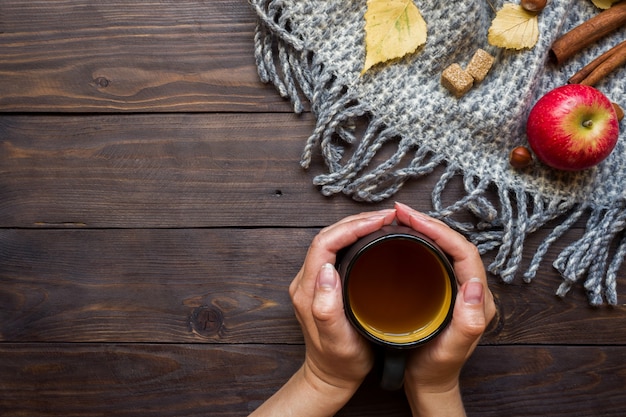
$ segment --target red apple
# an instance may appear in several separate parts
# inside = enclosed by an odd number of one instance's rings
[[[616,145],[619,133],[617,115],[610,100],[598,90],[589,86],[578,84],[568,84],[554,89],[539,99],[530,112],[526,128],[529,145],[539,160],[547,165],[560,170],[573,171],[586,169],[596,165],[606,158]]]

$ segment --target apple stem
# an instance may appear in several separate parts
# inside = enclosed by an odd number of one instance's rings
[[[588,128],[592,127],[593,123],[593,121],[591,120],[585,120],[584,122],[583,120],[582,126]]]

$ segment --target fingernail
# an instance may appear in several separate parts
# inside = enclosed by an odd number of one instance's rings
[[[364,218],[365,221],[378,221],[383,219],[387,216],[379,214],[375,214],[368,217]]]
[[[318,288],[326,290],[331,290],[335,288],[337,284],[337,279],[335,274],[335,270],[333,265],[329,263],[325,263],[322,267],[319,274],[318,281]]]
[[[464,292],[464,300],[466,304],[474,305],[479,304],[483,302],[484,287],[482,281],[478,278],[472,278],[466,285]]]
[[[392,214],[396,212],[396,210],[394,209],[384,209],[377,211],[374,217],[382,218],[386,217],[390,214]]]
[[[366,218],[365,220],[369,222],[374,222],[381,221],[387,218],[387,215],[379,212],[379,213],[373,215]]]
[[[409,216],[419,221],[430,221],[431,219],[431,218],[423,213],[415,211]]]

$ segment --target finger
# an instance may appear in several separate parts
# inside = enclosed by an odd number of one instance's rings
[[[336,256],[338,251],[354,243],[360,238],[379,229],[385,225],[391,224],[395,218],[395,209],[377,211],[376,212],[364,213],[347,218],[324,229],[317,234],[310,246],[303,266],[296,278],[298,280],[294,285],[298,287],[303,287],[308,293],[312,293],[316,278],[319,270],[326,263],[334,264],[336,260]]]
[[[330,236],[330,240],[338,233],[337,229],[339,229],[340,235],[345,227],[349,227],[357,222],[368,221],[376,222],[376,220],[380,217],[384,219],[383,224],[390,224],[395,216],[395,209],[389,209],[372,212],[366,212],[346,217],[333,224],[322,229],[316,236],[309,249],[303,267],[304,267],[309,259],[318,255],[318,254],[314,252],[312,257],[312,247],[322,247],[326,244],[322,236]],[[334,246],[343,246],[338,249],[332,247],[328,249],[331,255],[336,255],[336,252],[346,246],[350,245],[350,239],[347,243],[343,242],[336,243]],[[321,261],[320,265],[326,262],[334,262],[334,259],[326,259]],[[297,280],[303,277],[302,268],[300,272],[296,277]]]
[[[340,279],[337,272],[332,264],[324,264],[319,272],[312,304],[312,313],[314,321],[318,331],[320,341],[326,350],[337,352],[349,347],[354,343],[356,333],[348,321],[345,314],[344,309]]]
[[[485,330],[489,321],[485,311],[485,302],[487,290],[481,278],[472,278],[461,286],[454,308],[453,318],[445,332],[442,335],[445,339],[441,341],[441,345],[447,349],[447,355],[460,361],[466,359],[471,354]]]
[[[311,309],[317,277],[322,266],[327,263],[334,265],[337,251],[353,243],[361,237],[378,229],[384,225],[393,222],[395,215],[395,209],[364,213],[348,217],[324,229],[316,236],[311,244],[303,265],[289,287],[289,291],[296,315],[303,328],[315,332],[315,324],[311,314]]]
[[[447,254],[453,258],[458,281],[462,284],[471,278],[476,277],[481,278],[486,286],[486,275],[484,266],[477,248],[462,235],[451,228],[443,222],[416,211],[405,205],[400,203],[396,203],[396,210],[398,221],[429,237]]]
[[[329,243],[335,243],[335,247],[331,248],[335,252],[353,243],[359,238],[376,230],[386,224],[390,224],[395,219],[396,209],[386,209],[372,212],[365,212],[347,217],[321,230],[318,236],[324,237],[329,239]],[[368,227],[363,224],[366,222],[379,224],[378,228],[370,226]],[[363,226],[367,230],[360,230]]]
[[[483,283],[485,290],[485,295],[484,306],[487,322],[491,321],[495,315],[496,311],[493,295],[489,289],[484,265],[475,245],[466,240],[464,236],[453,230],[443,222],[420,213],[401,203],[396,203],[396,210],[398,221],[415,229],[423,233],[432,239],[449,255],[453,258],[455,265],[455,270],[458,280],[461,285],[472,278],[479,278]]]
[[[387,215],[391,214],[391,215],[395,216],[395,208],[390,209],[383,209],[375,211],[363,212],[345,217],[341,219],[333,224],[326,227],[322,231],[333,228],[335,226],[345,223],[378,215]]]
[[[447,253],[455,259],[466,257],[466,250],[469,244],[465,237],[451,228],[441,221],[428,216],[409,207],[400,203],[396,203],[398,221],[426,235],[433,240]]]

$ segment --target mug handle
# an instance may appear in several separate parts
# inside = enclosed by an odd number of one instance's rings
[[[399,349],[385,349],[383,367],[380,383],[380,387],[385,390],[392,391],[400,389],[403,386],[405,366],[407,357],[407,351]]]

